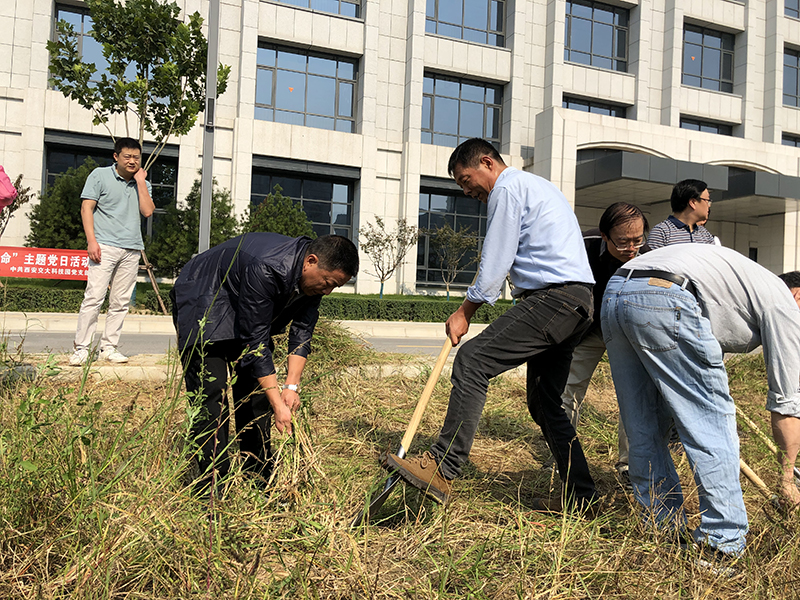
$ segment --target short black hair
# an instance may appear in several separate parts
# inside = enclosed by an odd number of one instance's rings
[[[638,219],[642,220],[644,227],[644,232],[647,233],[650,229],[648,220],[643,213],[637,206],[624,202],[618,202],[611,205],[606,209],[601,217],[599,224],[599,228],[602,233],[608,237],[613,228]]]
[[[450,156],[448,164],[448,173],[452,176],[456,167],[460,166],[464,168],[474,168],[478,166],[480,159],[484,156],[488,156],[500,164],[505,165],[499,153],[492,144],[485,140],[480,138],[471,138],[457,146]]]
[[[114,146],[114,154],[120,154],[123,149],[135,149],[141,152],[142,148],[140,144],[136,139],[128,137],[123,137],[117,139]]]
[[[345,237],[337,235],[324,235],[313,240],[306,251],[306,255],[315,254],[319,260],[319,268],[328,271],[340,270],[350,277],[354,277],[357,273],[359,268],[359,260],[358,251],[354,243]]]
[[[790,271],[782,274],[778,276],[786,284],[789,289],[800,288],[800,271]]]
[[[703,181],[695,179],[686,179],[677,183],[673,188],[670,201],[673,213],[679,213],[686,209],[690,201],[694,199],[699,199],[700,195],[708,188],[707,184]]]

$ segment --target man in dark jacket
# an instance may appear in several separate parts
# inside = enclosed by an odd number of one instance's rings
[[[230,240],[194,257],[183,268],[171,294],[173,301],[173,317],[177,332],[187,390],[201,409],[193,424],[192,433],[200,447],[199,462],[201,477],[196,487],[204,491],[211,483],[215,470],[220,478],[229,472],[227,389],[230,376],[236,374],[232,389],[235,410],[235,423],[240,450],[245,455],[244,468],[266,479],[270,471],[270,415],[274,414],[276,429],[290,433],[292,415],[300,405],[299,382],[306,362],[322,296],[345,284],[358,270],[358,250],[347,238],[331,235],[323,236],[313,241],[306,237],[291,238],[271,233],[249,233]],[[290,322],[285,383],[280,387],[272,356],[274,335],[281,333]]]
[[[574,350],[567,383],[561,398],[564,409],[577,432],[581,408],[594,372],[606,349],[600,326],[600,312],[604,290],[609,280],[621,265],[636,257],[644,244],[649,227],[647,219],[639,208],[629,203],[618,202],[609,206],[601,217],[598,228],[589,230],[583,234],[586,251],[595,281],[594,292],[594,315],[592,324]],[[626,433],[620,419],[618,429],[619,452],[616,467],[623,485],[629,485],[628,474],[628,445]]]

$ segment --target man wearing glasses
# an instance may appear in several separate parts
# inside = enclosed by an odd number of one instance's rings
[[[638,207],[624,202],[617,202],[608,207],[601,217],[598,228],[584,232],[584,244],[595,281],[594,294],[594,319],[591,326],[574,350],[567,384],[561,396],[562,405],[577,432],[581,408],[593,374],[606,349],[600,326],[600,310],[606,285],[618,268],[637,256],[644,243],[649,226],[647,219]],[[628,444],[621,418],[618,427],[618,460],[616,466],[620,480],[625,487],[630,487],[628,475]]]
[[[670,200],[673,214],[653,227],[648,240],[648,248],[655,249],[674,244],[687,243],[715,244],[714,236],[704,227],[699,223],[705,223],[709,217],[711,202],[709,191],[705,182],[694,179],[687,179],[677,183],[673,189]]]

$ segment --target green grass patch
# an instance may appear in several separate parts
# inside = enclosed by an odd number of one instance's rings
[[[792,598],[800,572],[800,540],[797,515],[786,519],[776,514],[746,480],[742,483],[751,524],[747,553],[731,579],[698,567],[693,554],[676,551],[665,538],[644,529],[632,501],[615,481],[616,417],[606,365],[601,367],[591,386],[579,433],[600,492],[606,496],[607,509],[596,520],[532,513],[531,498],[555,493],[558,486],[551,471],[540,467],[548,457],[541,435],[526,412],[524,381],[501,377],[491,383],[485,413],[464,475],[454,482],[454,499],[447,508],[432,504],[411,487],[399,485],[370,526],[354,530],[348,524],[387,475],[378,465],[379,453],[396,450],[427,377],[367,377],[362,366],[387,359],[356,343],[334,326],[325,322],[316,339],[293,438],[272,432],[279,468],[269,491],[262,490],[235,468],[221,499],[213,504],[189,494],[187,471],[193,447],[185,442],[190,410],[176,375],[167,384],[80,381],[66,384],[45,374],[31,382],[3,382],[0,392],[0,597],[14,599],[260,598],[500,600],[590,598]],[[746,356],[731,366],[732,389],[740,408],[764,422],[763,359]],[[437,385],[410,452],[424,450],[438,435],[451,389],[444,377]],[[742,456],[771,485],[778,474],[776,461],[742,431]],[[687,465],[678,462],[691,519],[697,520],[697,502]]]

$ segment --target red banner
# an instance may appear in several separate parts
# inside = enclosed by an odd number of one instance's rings
[[[0,246],[0,277],[48,278],[53,279],[86,280],[88,268],[88,254],[86,250],[72,250],[31,248]]]

